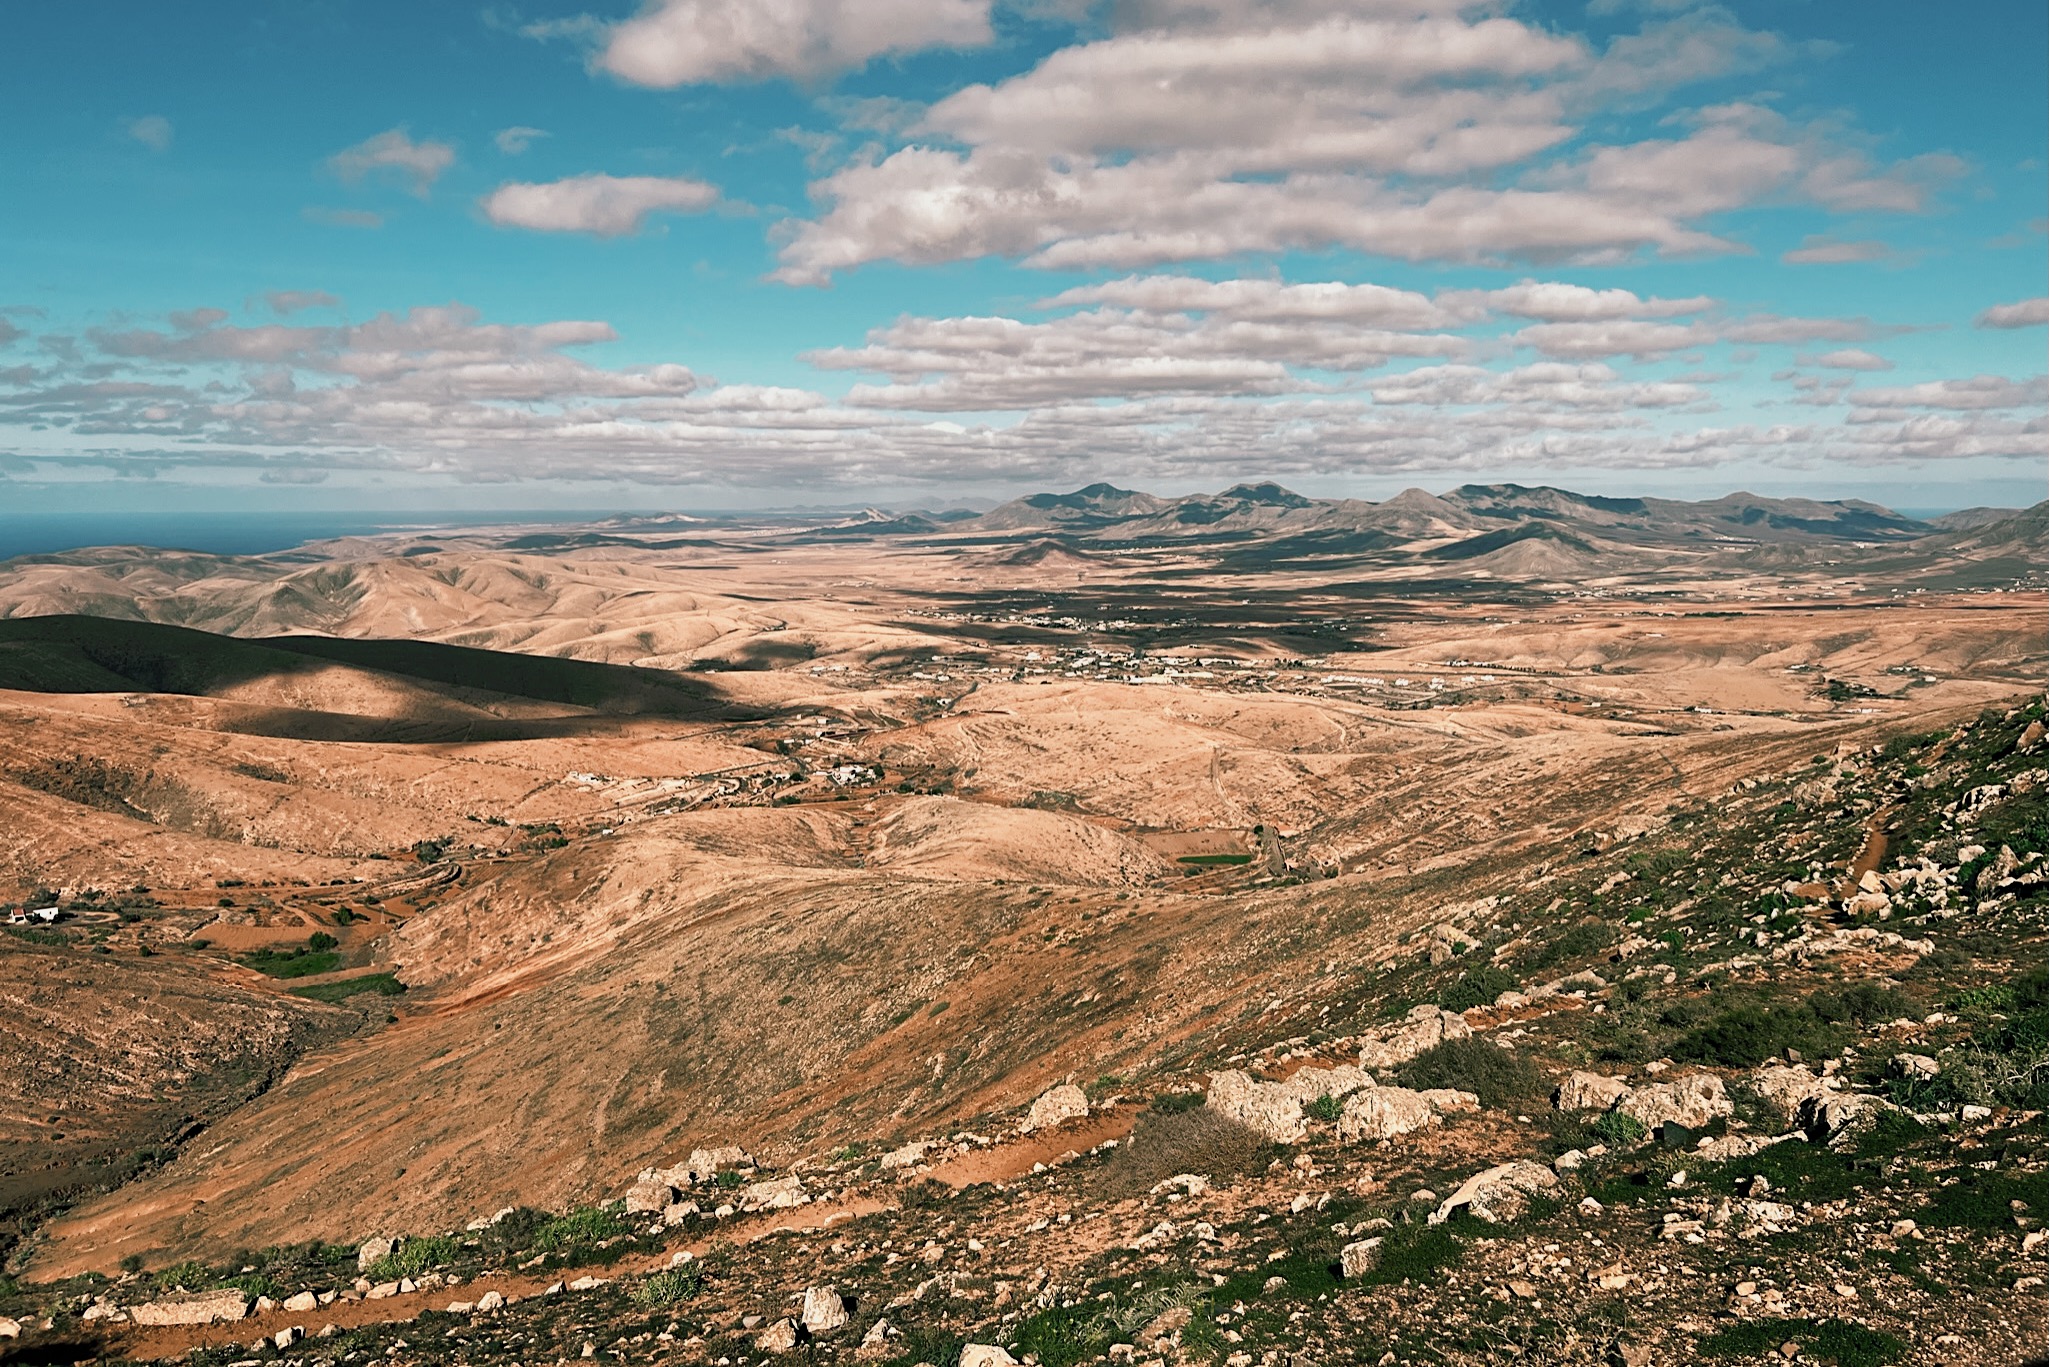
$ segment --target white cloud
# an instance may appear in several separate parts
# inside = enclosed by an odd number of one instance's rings
[[[133,120],[127,124],[128,136],[159,153],[167,151],[175,138],[172,122],[162,115],[151,114]]]
[[[1669,255],[1742,250],[1702,221],[1762,201],[1802,198],[1847,209],[1917,209],[1957,165],[1941,156],[1881,167],[1755,105],[1729,105],[1676,118],[1684,135],[1558,153],[1603,114],[1665,98],[1685,83],[1782,62],[1797,49],[1775,35],[1748,30],[1713,6],[1612,39],[1606,49],[1467,4],[1147,2],[1112,7],[1113,32],[1055,51],[1027,73],[946,96],[909,129],[912,145],[877,144],[811,185],[818,214],[783,226],[779,280],[814,284],[872,260],[929,263],[996,255],[1054,269],[1131,269],[1250,253],[1346,248],[1413,261],[1615,260],[1646,251]]]
[[[1977,316],[1976,325],[1982,328],[2011,329],[2049,324],[2049,295],[1990,307]]]
[[[1982,375],[1969,378],[1934,381],[1893,388],[1860,390],[1850,394],[1852,404],[1867,409],[1907,409],[1990,410],[2049,405],[2049,376],[2018,381],[2004,376]]]
[[[521,125],[515,125],[497,131],[493,136],[494,143],[500,152],[509,155],[522,155],[529,150],[534,141],[552,136],[547,130]]]
[[[651,0],[637,16],[608,28],[593,62],[600,68],[633,84],[661,87],[788,76],[806,79],[861,66],[876,56],[931,48],[980,46],[991,41],[988,0]]]
[[[486,217],[495,224],[546,232],[579,232],[608,237],[639,233],[648,215],[659,212],[701,212],[719,200],[718,188],[696,179],[588,174],[552,182],[503,184],[479,203]]]
[[[1867,239],[1847,241],[1833,239],[1823,235],[1810,235],[1804,238],[1801,246],[1783,253],[1780,260],[1787,264],[1845,264],[1884,260],[1892,255],[1890,248],[1881,241]]]
[[[1630,320],[1610,321],[1545,323],[1529,326],[1511,335],[1512,340],[1535,348],[1547,355],[1564,359],[1589,359],[1622,356],[1644,359],[1698,346],[1714,339],[1712,330],[1700,324],[1677,324]]]
[[[1711,308],[1714,301],[1704,295],[1678,299],[1642,298],[1620,288],[1595,289],[1572,283],[1524,280],[1503,289],[1452,296],[1475,301],[1500,312],[1547,322],[1587,322],[1622,319],[1661,318],[1696,314]]]
[[[1468,319],[1472,314],[1447,307],[1419,293],[1377,285],[1326,282],[1287,285],[1275,280],[1243,279],[1216,281],[1173,275],[1147,275],[1073,288],[1043,302],[1049,308],[1096,303],[1153,312],[1200,312],[1257,321],[1338,322],[1392,329],[1415,330],[1448,327]]]
[[[1893,362],[1864,349],[1848,348],[1827,352],[1813,358],[1813,364],[1833,369],[1875,372],[1893,370]]]
[[[328,162],[330,169],[344,181],[354,184],[373,174],[390,173],[409,180],[413,194],[425,199],[436,181],[455,163],[456,155],[453,146],[445,142],[430,140],[414,142],[403,126],[388,130],[333,155]]]

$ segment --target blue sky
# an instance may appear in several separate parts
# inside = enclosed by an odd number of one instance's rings
[[[1858,495],[1916,509],[2042,497],[2049,19],[2040,3],[1924,4],[1482,4],[1317,0],[654,0],[644,5],[267,3],[10,6],[0,32],[0,496],[15,509],[710,507],[862,502],[935,505],[1107,478],[1170,493],[1268,477],[1310,492],[1367,496],[1504,478],[1612,492]]]

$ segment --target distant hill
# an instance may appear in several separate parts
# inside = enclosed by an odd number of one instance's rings
[[[1708,501],[1607,497],[1542,486],[1468,484],[1438,496],[1414,488],[1383,502],[1308,498],[1269,481],[1169,499],[1100,483],[1066,494],[1038,494],[1012,501],[978,518],[962,519],[945,530],[956,532],[1058,531],[1096,541],[1217,541],[1372,533],[1398,541],[1456,538],[1509,526],[1547,525],[1578,536],[1597,535],[1648,546],[1912,541],[1941,529],[1867,502],[1769,498],[1743,492]]]

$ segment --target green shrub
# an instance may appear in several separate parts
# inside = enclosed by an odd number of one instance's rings
[[[1452,1088],[1477,1094],[1484,1106],[1496,1107],[1541,1094],[1546,1088],[1544,1077],[1526,1058],[1476,1036],[1446,1041],[1418,1055],[1399,1068],[1396,1077],[1402,1086],[1418,1089]]]
[[[1152,1111],[1163,1114],[1175,1114],[1192,1110],[1203,1105],[1207,1097],[1200,1091],[1179,1091],[1155,1094],[1148,1105]]]
[[[1840,1367],[1884,1367],[1904,1354],[1907,1345],[1896,1336],[1842,1320],[1772,1319],[1750,1321],[1729,1327],[1702,1341],[1701,1351],[1711,1356],[1775,1356],[1783,1342],[1798,1343],[1802,1356],[1810,1360],[1834,1361]]]
[[[1303,1108],[1309,1116],[1322,1121],[1333,1122],[1339,1119],[1342,1113],[1342,1102],[1328,1094],[1322,1094]]]
[[[396,1250],[375,1262],[365,1273],[372,1281],[385,1282],[418,1276],[427,1271],[446,1265],[455,1259],[460,1251],[458,1241],[450,1235],[407,1239]]]
[[[703,1286],[703,1271],[700,1264],[693,1262],[682,1266],[663,1270],[652,1274],[633,1290],[631,1298],[635,1304],[644,1308],[653,1308],[671,1305],[695,1295]]]
[[[1647,1133],[1644,1125],[1633,1116],[1619,1111],[1611,1111],[1603,1114],[1594,1121],[1591,1127],[1604,1143],[1614,1148],[1622,1148],[1632,1146],[1641,1141]]]
[[[311,951],[317,953],[335,949],[339,943],[337,938],[323,931],[315,931],[308,939],[307,948]]]
[[[1513,975],[1491,965],[1481,965],[1465,972],[1458,980],[1439,995],[1438,1004],[1444,1009],[1456,1012],[1489,1005],[1504,992],[1516,990],[1520,984]]]
[[[533,1247],[544,1252],[563,1252],[627,1234],[630,1230],[619,1215],[604,1207],[594,1207],[572,1212],[548,1221],[534,1230]]]

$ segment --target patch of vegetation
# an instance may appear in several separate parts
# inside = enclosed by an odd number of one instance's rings
[[[269,976],[290,979],[317,975],[333,971],[341,965],[341,955],[331,950],[316,950],[308,946],[285,951],[264,949],[243,955],[240,962]]]
[[[1413,1057],[1396,1072],[1400,1085],[1416,1089],[1450,1088],[1475,1093],[1486,1107],[1500,1107],[1518,1099],[1536,1096],[1548,1089],[1545,1078],[1526,1058],[1476,1036],[1444,1042]]]
[[[567,1253],[573,1250],[580,1251],[607,1239],[617,1238],[631,1232],[617,1211],[604,1207],[589,1207],[546,1221],[533,1231],[532,1246],[545,1253]]]
[[[1610,1111],[1599,1116],[1590,1127],[1602,1142],[1614,1148],[1624,1148],[1632,1146],[1641,1141],[1647,1133],[1644,1125],[1633,1116],[1619,1111]]]
[[[694,1262],[679,1267],[666,1269],[652,1274],[633,1290],[631,1298],[636,1305],[646,1308],[669,1306],[694,1296],[703,1286],[704,1278],[702,1266]]]
[[[1480,965],[1465,972],[1458,980],[1439,995],[1438,1003],[1443,1009],[1456,1012],[1491,1005],[1500,994],[1518,989],[1519,980],[1505,971],[1490,965]]]
[[[1328,1122],[1333,1122],[1339,1119],[1342,1113],[1343,1103],[1337,1098],[1325,1093],[1304,1106],[1305,1113],[1316,1119]]]
[[[1204,1092],[1191,1090],[1165,1092],[1154,1095],[1149,1104],[1150,1110],[1164,1114],[1176,1114],[1192,1110],[1203,1105],[1206,1099]]]
[[[1186,855],[1177,857],[1177,863],[1198,866],[1242,866],[1252,862],[1253,856],[1249,854],[1236,853]]]
[[[372,994],[386,997],[403,995],[407,989],[392,973],[379,973],[334,982],[308,985],[292,989],[294,995],[329,1003],[338,1003],[358,994]]]
[[[396,1250],[375,1262],[365,1273],[372,1281],[387,1282],[409,1277],[416,1277],[429,1270],[447,1265],[457,1257],[460,1251],[458,1241],[450,1235],[407,1239]]]
[[[1953,1183],[1941,1187],[1915,1217],[1920,1224],[1933,1228],[1955,1228],[2012,1232],[2016,1214],[2027,1214],[2037,1219],[2049,1213],[2049,1172],[2020,1175],[1967,1169]]]
[[[1727,1007],[1680,1036],[1671,1047],[1671,1058],[1729,1067],[1753,1067],[1794,1051],[1807,1058],[1837,1054],[1851,1037],[1847,1026],[1873,1024],[1915,1014],[1915,1005],[1898,991],[1861,981],[1838,991],[1819,991],[1800,1003],[1746,1003]],[[1690,1011],[1677,1006],[1659,1018],[1668,1025],[1690,1025]]]
[[[1734,1325],[1701,1341],[1701,1352],[1716,1357],[1779,1355],[1780,1345],[1789,1342],[1797,1344],[1803,1356],[1813,1360],[1833,1361],[1840,1367],[1883,1367],[1904,1355],[1907,1345],[1896,1336],[1842,1320],[1787,1319],[1761,1319]]]
[[[1102,1170],[1102,1180],[1111,1191],[1125,1195],[1144,1192],[1165,1179],[1183,1173],[1203,1173],[1219,1180],[1264,1167],[1265,1140],[1257,1132],[1204,1107],[1175,1111],[1150,1110],[1140,1115],[1128,1139],[1113,1152]]]

